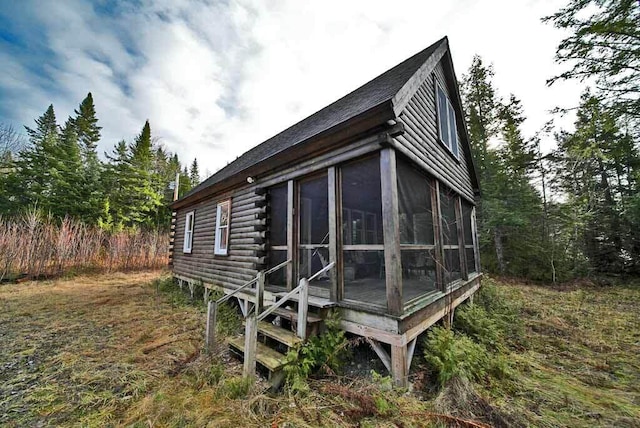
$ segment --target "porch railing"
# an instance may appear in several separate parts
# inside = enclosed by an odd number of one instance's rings
[[[265,271],[258,272],[257,276],[230,293],[225,295],[216,301],[209,301],[207,309],[206,336],[206,348],[208,352],[212,352],[215,347],[216,322],[218,306],[233,297],[238,295],[242,291],[246,289],[252,284],[257,283],[255,290],[256,296],[255,302],[257,307],[261,308],[263,303],[264,285],[266,275],[273,273],[286,266],[286,265],[292,261],[289,259]]]
[[[256,368],[257,328],[258,321],[263,320],[293,297],[298,295],[298,305],[297,336],[306,341],[307,331],[308,299],[309,283],[334,267],[335,262],[331,262],[317,272],[308,279],[304,278],[301,279],[298,286],[283,296],[276,302],[263,312],[261,303],[263,291],[259,289],[264,286],[264,282],[258,282],[256,289],[256,303],[253,311],[249,311],[245,320],[245,337],[244,360],[243,372],[245,377],[249,377],[254,376]]]

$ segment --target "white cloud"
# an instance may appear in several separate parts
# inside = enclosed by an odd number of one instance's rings
[[[563,1],[497,2],[462,1],[436,4],[422,1],[375,1],[349,2],[330,0],[312,2],[241,0],[228,4],[221,3],[148,0],[136,9],[121,9],[115,17],[99,16],[91,6],[81,2],[32,5],[57,61],[48,68],[55,91],[48,85],[29,85],[37,77],[23,69],[15,58],[10,61],[12,78],[0,77],[1,86],[14,85],[13,93],[30,89],[31,95],[21,100],[21,120],[28,124],[53,101],[60,119],[71,113],[88,91],[93,92],[103,134],[102,150],[108,150],[121,138],[131,140],[149,118],[153,134],[187,163],[197,156],[203,170],[215,171],[251,147],[259,143],[352,90],[445,35],[449,35],[458,78],[462,77],[476,52],[495,66],[495,81],[504,97],[510,92],[521,98],[528,118],[524,131],[529,137],[549,118],[546,111],[558,105],[576,105],[580,86],[568,83],[548,88],[544,81],[561,70],[553,61],[554,49],[563,35],[538,19],[558,9]]]

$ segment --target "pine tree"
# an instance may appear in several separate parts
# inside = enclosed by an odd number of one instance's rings
[[[154,185],[156,179],[154,168],[154,155],[152,149],[151,131],[149,123],[147,119],[142,130],[131,147],[131,155],[130,159],[131,175],[127,189],[131,202],[129,209],[128,217],[130,224],[153,226],[155,224],[157,209],[162,205],[162,195],[157,192]]]
[[[89,93],[74,112],[75,116],[72,120],[81,148],[83,164],[83,178],[80,184],[81,192],[85,201],[83,212],[83,218],[90,222],[95,222],[99,216],[102,207],[104,203],[104,190],[100,184],[100,176],[102,172],[102,164],[99,159],[97,153],[97,145],[101,137],[100,131],[102,128],[98,124],[93,98],[91,93]]]
[[[629,135],[622,132],[617,122],[614,111],[607,109],[598,98],[587,91],[582,96],[573,133],[562,133],[558,139],[559,147],[555,154],[558,164],[558,184],[567,197],[567,204],[574,214],[576,242],[596,272],[619,272],[625,270],[636,270],[640,264],[638,223],[633,214],[634,196],[638,194],[637,175],[640,170],[640,156]]]
[[[85,219],[87,208],[83,192],[83,174],[81,154],[76,131],[70,118],[61,131],[58,143],[50,160],[53,166],[52,185],[52,193],[50,197],[51,213],[58,218],[68,216]]]
[[[544,22],[552,22],[554,26],[563,30],[569,30],[570,35],[561,41],[556,52],[556,61],[569,64],[571,69],[548,81],[552,83],[559,79],[578,79],[582,81],[591,78],[595,78],[598,91],[598,98],[616,109],[617,114],[630,115],[637,121],[640,117],[640,41],[640,6],[637,0],[569,0],[566,6],[553,15],[543,18]]]
[[[106,200],[99,218],[98,223],[108,228],[120,228],[131,224],[131,218],[129,217],[130,205],[133,201],[128,193],[129,189],[133,186],[134,177],[131,165],[131,157],[129,147],[125,141],[121,140],[115,146],[112,153],[106,155],[109,162],[106,167],[102,179],[103,186],[106,192]]]
[[[29,146],[20,152],[20,158],[16,163],[18,181],[22,189],[15,196],[16,205],[22,207],[35,206],[47,213],[51,209],[50,202],[53,188],[52,176],[56,174],[55,165],[53,161],[55,159],[59,136],[59,128],[57,124],[53,105],[50,105],[44,114],[35,120],[36,128],[25,128],[29,137]]]
[[[191,186],[193,187],[197,186],[200,182],[200,175],[199,170],[198,163],[196,158],[195,157],[191,165],[189,175]]]

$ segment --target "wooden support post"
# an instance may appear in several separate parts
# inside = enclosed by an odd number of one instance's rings
[[[469,304],[472,305],[474,304],[474,299],[475,293],[473,294],[469,297]]]
[[[211,293],[211,289],[207,287],[204,287],[203,294],[203,298],[205,305],[209,301],[210,293]]]
[[[338,247],[337,240],[339,239],[338,234],[338,213],[336,200],[337,196],[337,171],[335,167],[330,167],[328,170],[328,201],[329,223],[329,262],[337,262],[338,256]],[[335,302],[339,300],[338,279],[339,269],[335,267],[329,272],[331,285],[330,288],[330,300]]]
[[[287,196],[287,258],[292,261],[286,265],[286,270],[287,290],[291,290],[295,288],[294,283],[295,273],[294,269],[296,264],[297,256],[295,245],[295,219],[294,212],[295,208],[294,187],[294,181],[289,179],[287,186],[288,191]]]
[[[189,287],[191,300],[193,300],[194,296],[195,287],[195,283],[193,281],[189,281],[188,284]]]
[[[390,375],[392,372],[391,359],[389,355],[382,345],[376,340],[372,338],[365,338],[372,348],[376,353],[389,373]]]
[[[403,314],[402,281],[401,255],[400,246],[398,202],[396,168],[396,158],[394,149],[386,148],[381,151],[380,160],[381,188],[384,245],[386,289],[388,313],[398,316]]]
[[[215,344],[217,308],[217,303],[214,301],[209,301],[207,308],[206,334],[206,349],[208,353],[213,353],[215,349],[216,344]]]
[[[255,311],[256,316],[260,315],[263,309],[264,292],[265,280],[265,275],[263,271],[259,271],[257,277],[256,287],[255,306]]]
[[[245,335],[243,375],[246,377],[251,378],[255,377],[256,365],[257,337],[257,318],[255,310],[246,318]]]
[[[476,213],[476,209],[477,208],[473,207],[471,215],[471,222],[474,251],[475,265],[476,273],[480,273],[480,261],[479,244],[477,232]]]
[[[248,308],[248,301],[239,297],[237,297],[237,300],[242,313],[243,317],[247,318]]]
[[[457,233],[458,237],[460,272],[463,279],[468,279],[468,275],[464,237],[463,225],[462,204],[460,196],[456,196],[454,200],[455,200],[455,210]]]
[[[394,345],[391,345],[391,353],[392,375],[393,381],[396,386],[404,387],[408,385],[407,349],[407,345],[402,345],[398,346]]]
[[[178,279],[178,284],[181,291],[183,288],[183,281],[182,279]]]
[[[444,315],[443,322],[444,326],[448,329],[452,327],[454,318],[455,309],[454,307],[450,307],[449,311]]]
[[[303,340],[306,340],[307,336],[307,326],[308,304],[308,300],[309,284],[307,278],[302,278],[300,282],[302,286],[300,290],[300,294],[298,302],[298,315],[297,336]]]
[[[411,368],[411,365],[415,350],[417,339],[417,337],[416,337],[408,343],[407,348],[407,371],[409,372]]]
[[[434,229],[434,236],[436,264],[436,285],[440,291],[446,292],[446,276],[444,273],[444,251],[442,246],[443,242],[442,219],[441,215],[439,181],[434,179],[432,182],[431,191],[432,213]]]

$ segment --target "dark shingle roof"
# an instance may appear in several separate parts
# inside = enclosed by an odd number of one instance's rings
[[[253,166],[260,162],[309,139],[317,135],[391,100],[402,87],[428,59],[445,39],[443,38],[437,42],[331,104],[246,152],[193,189],[182,198],[182,200],[204,189],[221,182]]]

